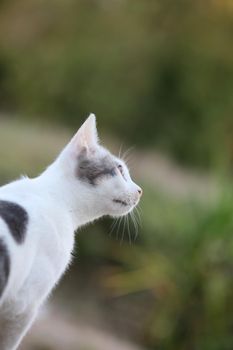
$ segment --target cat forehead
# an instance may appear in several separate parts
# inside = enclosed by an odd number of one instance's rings
[[[78,156],[77,175],[80,180],[85,181],[93,185],[97,185],[98,181],[101,177],[108,176],[114,177],[113,176],[117,175],[116,168],[118,164],[117,160],[114,156],[107,152],[93,153],[91,156],[84,151]]]

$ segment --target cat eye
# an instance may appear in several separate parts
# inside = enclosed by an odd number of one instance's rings
[[[126,177],[125,176],[123,166],[120,164],[117,166],[124,180],[127,181]]]
[[[122,175],[123,175],[123,166],[119,164],[118,167],[119,170]]]

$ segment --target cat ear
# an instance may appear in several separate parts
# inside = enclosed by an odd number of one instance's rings
[[[89,116],[79,129],[76,134],[73,138],[71,142],[72,146],[76,149],[75,150],[76,153],[84,149],[89,150],[97,146],[98,142],[98,135],[96,125],[96,118],[94,114],[90,114]]]

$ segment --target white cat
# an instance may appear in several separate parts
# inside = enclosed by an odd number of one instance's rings
[[[38,177],[33,179],[23,178],[0,188],[0,350],[16,350],[37,314],[39,308],[63,274],[71,260],[71,254],[74,244],[74,233],[79,227],[105,215],[116,217],[126,215],[138,204],[142,191],[131,179],[127,167],[123,161],[109,153],[106,149],[99,145],[96,127],[95,117],[92,113],[70,142],[50,167]]]

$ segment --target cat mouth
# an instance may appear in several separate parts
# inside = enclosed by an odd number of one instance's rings
[[[128,205],[126,201],[119,199],[113,199],[113,202],[121,205],[126,206]]]

